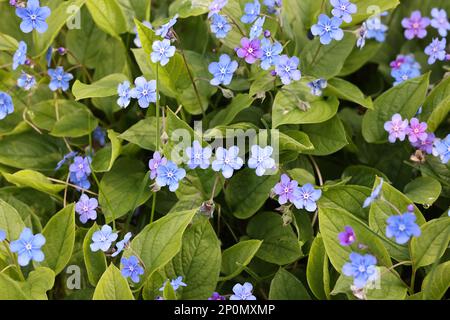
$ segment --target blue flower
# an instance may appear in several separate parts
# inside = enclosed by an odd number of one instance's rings
[[[250,34],[249,38],[252,39],[260,37],[260,34],[261,36],[263,30],[263,26],[265,22],[265,16],[261,17],[259,17],[254,23],[250,29]]]
[[[346,263],[343,267],[342,271],[344,275],[353,277],[355,287],[359,289],[363,288],[369,282],[375,281],[379,276],[376,265],[377,260],[374,256],[369,254],[361,255],[357,253],[353,252],[350,255],[350,262]]]
[[[47,67],[49,68],[51,64],[53,52],[53,47],[50,46],[47,50],[45,57],[47,63]]]
[[[221,147],[217,148],[215,156],[215,160],[212,163],[212,169],[217,172],[222,171],[222,175],[226,178],[230,178],[233,174],[235,170],[239,170],[243,165],[243,159],[239,157],[239,148],[236,146],[231,146],[228,150]]]
[[[105,131],[99,126],[97,126],[95,130],[93,132],[93,139],[98,142],[99,145],[103,147],[104,146],[106,142],[106,138]]]
[[[123,240],[120,241],[116,243],[116,251],[110,256],[114,257],[121,253],[129,244],[129,242],[132,236],[132,234],[133,233],[129,232],[124,236]]]
[[[80,216],[80,221],[84,224],[89,220],[96,220],[97,216],[97,214],[96,210],[98,206],[98,201],[94,198],[89,198],[86,194],[82,194],[79,200],[76,204],[75,206],[75,210]]]
[[[20,235],[19,239],[10,243],[10,250],[14,253],[18,253],[18,262],[20,266],[27,266],[31,260],[38,262],[42,262],[45,258],[41,248],[45,244],[46,240],[42,234],[33,235],[31,229],[25,228]]]
[[[46,6],[41,8],[38,0],[28,0],[26,8],[18,7],[16,9],[16,15],[22,19],[20,26],[20,28],[24,33],[28,33],[35,29],[40,33],[43,33],[47,30],[48,26],[45,20],[50,16],[51,10]]]
[[[386,237],[390,238],[395,237],[396,243],[400,244],[404,244],[409,241],[412,236],[419,237],[421,233],[420,227],[415,223],[416,217],[414,213],[406,212],[400,215],[390,216],[387,220],[386,233]]]
[[[76,156],[73,163],[69,166],[69,172],[74,173],[77,179],[80,180],[84,177],[88,176],[91,174],[91,170],[90,166],[91,158],[87,157]]]
[[[315,95],[316,96],[321,96],[322,94],[322,90],[327,87],[327,80],[322,78],[311,81],[307,84],[311,89],[311,94]]]
[[[344,37],[344,33],[340,26],[342,23],[342,19],[335,17],[330,18],[324,14],[320,14],[318,19],[318,23],[311,27],[311,31],[314,36],[320,36],[320,43],[326,45],[330,43],[334,39],[340,41]]]
[[[238,63],[235,61],[231,61],[231,58],[226,54],[222,54],[219,59],[219,62],[213,62],[209,65],[208,70],[212,74],[214,78],[210,82],[211,85],[217,86],[221,84],[226,85],[230,85],[234,73],[238,67]]]
[[[22,88],[26,91],[30,90],[32,88],[36,85],[36,80],[34,76],[26,74],[27,73],[22,72],[17,81],[17,85]]]
[[[211,27],[211,32],[215,34],[217,38],[225,38],[230,31],[232,30],[232,26],[229,23],[226,17],[219,14],[214,14],[212,17],[211,22],[210,29]]]
[[[4,241],[6,238],[6,232],[2,230],[0,230],[0,242]]]
[[[182,281],[183,279],[183,277],[182,276],[178,276],[177,278],[170,281],[171,285],[175,292],[179,287],[185,287],[188,285]],[[163,285],[159,290],[159,291],[163,291],[165,286],[167,282],[167,280],[166,280]]]
[[[73,79],[73,75],[69,73],[64,72],[64,68],[60,66],[55,69],[48,69],[48,74],[51,78],[49,85],[50,90],[55,91],[59,89],[60,88],[64,91],[66,91],[69,87],[69,81]]]
[[[157,98],[156,91],[156,80],[147,81],[143,76],[140,77],[136,78],[134,83],[136,87],[132,89],[130,93],[132,98],[138,99],[138,103],[141,108],[148,108],[150,103],[155,103]]]
[[[118,86],[117,90],[119,98],[118,97],[117,103],[121,108],[125,108],[130,104],[131,96],[131,92],[130,85],[129,81],[125,81],[121,83]]]
[[[4,92],[1,92],[0,90],[0,120],[4,119],[7,115],[12,113],[14,111],[14,107],[12,99],[10,95]]]
[[[263,2],[267,7],[267,12],[270,14],[278,14],[279,12],[279,10],[282,6],[282,0],[264,0]]]
[[[322,192],[320,189],[315,189],[313,185],[308,183],[294,190],[294,206],[298,209],[304,209],[309,212],[314,212],[317,208],[316,202],[320,199]]]
[[[275,169],[275,160],[271,157],[273,152],[273,148],[271,146],[267,146],[263,148],[257,145],[253,145],[251,148],[251,156],[248,161],[248,167],[252,169],[256,169],[256,176],[262,176],[267,170],[271,170]]]
[[[140,280],[140,276],[144,274],[144,269],[140,266],[139,261],[136,256],[131,256],[127,259],[128,258],[123,258],[121,259],[121,263],[123,266],[121,270],[121,274],[126,278],[130,277],[133,282],[138,284]]]
[[[165,24],[158,28],[155,32],[155,33],[157,36],[161,36],[162,38],[166,38],[168,35],[168,33],[170,37],[170,30],[176,23],[179,16],[177,13],[176,15]]]
[[[157,185],[161,187],[168,186],[170,191],[174,192],[178,189],[179,185],[179,181],[183,179],[186,175],[186,171],[182,168],[178,168],[176,164],[171,161],[168,161],[167,164],[158,166],[157,170],[157,174],[156,181]]]
[[[219,13],[228,2],[228,0],[213,0],[209,7],[209,9],[208,18],[209,18]]]
[[[83,189],[89,190],[87,189],[89,189],[91,185],[88,179],[88,177],[84,176],[81,179],[77,178],[76,173],[72,172],[71,172],[69,176],[69,178],[70,182]]]
[[[420,70],[416,68],[412,67],[408,64],[402,64],[400,68],[392,70],[391,72],[391,76],[395,78],[395,81],[393,85],[395,86],[403,82],[416,77],[420,76]]]
[[[381,23],[381,20],[379,16],[374,16],[376,17],[370,18],[366,21],[367,33],[366,39],[374,39],[379,42],[384,42],[386,37],[386,32],[389,28],[387,26]]]
[[[434,64],[437,60],[444,61],[446,58],[446,40],[444,37],[441,41],[437,38],[433,38],[431,44],[430,44],[425,48],[424,52],[429,56],[428,60],[428,64]]]
[[[294,56],[295,57],[290,58],[286,55],[279,56],[279,58],[275,67],[275,72],[280,78],[283,84],[286,85],[290,84],[292,80],[296,81],[300,80],[301,76],[301,72],[297,69],[300,62],[298,58]]]
[[[25,64],[27,56],[27,45],[24,41],[20,41],[17,49],[13,56],[13,62],[12,66],[13,70],[16,70],[17,69],[19,65],[21,65]]]
[[[190,147],[186,148],[186,153],[189,158],[188,162],[187,163],[190,169],[194,169],[198,167],[202,169],[206,169],[208,168],[210,164],[210,160],[209,160],[212,154],[212,151],[210,147],[208,147],[202,148],[202,147],[199,141],[195,140],[193,143],[192,147]]]
[[[246,282],[242,285],[238,283],[234,285],[232,289],[234,294],[230,296],[230,300],[256,300],[256,298],[252,293],[253,287],[251,283],[247,282]]]
[[[166,39],[165,39],[161,41],[158,40],[153,42],[152,47],[153,51],[151,54],[151,61],[154,63],[160,62],[161,66],[165,66],[169,61],[170,58],[174,56],[175,52],[176,51],[175,46],[172,46],[170,40]]]
[[[372,202],[379,198],[380,194],[382,190],[383,182],[384,184],[384,179],[382,178],[380,178],[380,182],[374,189],[369,197],[365,199],[365,200],[363,204],[363,208],[365,208],[369,206]]]
[[[338,18],[341,18],[344,22],[349,23],[353,20],[351,15],[356,13],[357,11],[357,6],[349,1],[345,0],[330,0],[331,5],[335,8],[332,9],[332,15]]]
[[[431,10],[431,14],[433,18],[432,20],[431,18],[431,26],[436,29],[437,29],[440,36],[445,37],[447,36],[448,30],[450,30],[450,24],[448,20],[446,10],[442,9],[434,8]]]
[[[434,143],[433,154],[433,155],[438,156],[439,156],[441,161],[443,164],[447,164],[449,162],[450,158],[450,134],[448,134],[444,139],[440,140],[441,139],[436,139]],[[0,103],[0,111],[1,109],[1,101]]]
[[[244,10],[245,14],[241,17],[241,22],[245,23],[246,24],[253,23],[258,17],[260,13],[260,4],[258,0],[254,0],[254,2],[252,3],[246,3]]]
[[[264,70],[268,70],[270,67],[274,66],[278,63],[280,55],[283,49],[282,45],[278,42],[275,42],[273,45],[269,39],[265,38],[261,40],[261,48],[263,52],[263,54],[261,58],[261,68]]]
[[[95,252],[99,250],[103,251],[104,252],[108,251],[111,246],[112,242],[116,240],[118,236],[118,233],[116,233],[112,232],[112,228],[108,225],[103,225],[105,226],[102,226],[101,230],[95,232],[92,236],[92,241],[93,241],[90,245],[91,251]]]
[[[58,162],[56,167],[55,170],[56,171],[60,169],[68,160],[74,158],[77,154],[77,152],[73,151],[70,152],[63,156],[63,159]]]

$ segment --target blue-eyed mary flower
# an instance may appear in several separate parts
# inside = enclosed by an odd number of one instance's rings
[[[167,38],[169,34],[170,37],[170,32],[173,27],[176,23],[179,16],[177,13],[173,18],[172,18],[165,24],[164,24],[157,29],[156,29],[155,33],[157,36],[161,36],[163,38]]]
[[[129,244],[132,234],[131,232],[128,232],[120,242],[119,240],[116,244],[116,250],[113,252],[111,256],[114,257],[121,253]]]
[[[368,198],[366,198],[363,204],[363,208],[365,208],[367,207],[373,202],[380,197],[384,180],[383,178],[380,178],[380,182],[373,190]]]
[[[244,58],[245,60],[248,64],[252,64],[262,57],[263,53],[261,49],[261,41],[258,39],[253,39],[251,40],[245,37],[241,39],[240,44],[241,42],[241,47],[237,48],[236,49],[237,56],[240,58]]]
[[[311,27],[311,31],[314,36],[320,36],[320,42],[325,45],[329,44],[333,39],[339,41],[344,37],[344,33],[340,26],[342,23],[342,19],[335,17],[330,18],[324,14],[320,14],[318,20],[317,24],[316,24]]]
[[[175,292],[178,288],[182,287],[186,287],[187,285],[187,284],[183,282],[183,278],[182,276],[178,276],[177,278],[171,280],[170,283]],[[168,280],[166,280],[163,285],[159,290],[159,291],[163,291],[166,284]]]
[[[241,18],[241,22],[242,22],[246,24],[252,23],[257,19],[260,14],[260,10],[261,8],[260,4],[258,0],[254,0],[253,2],[246,3],[244,9],[244,14]]]
[[[152,47],[153,51],[151,54],[151,60],[154,64],[158,62],[163,66],[167,65],[170,59],[170,58],[174,56],[176,50],[174,46],[172,46],[170,40],[166,39],[164,39],[161,41],[157,40],[153,42]]]
[[[24,89],[26,91],[28,91],[32,89],[36,84],[36,80],[34,76],[26,74],[23,71],[17,80],[17,86]]]
[[[297,81],[301,79],[301,73],[299,69],[298,71],[298,66],[300,62],[298,58],[294,56],[290,58],[286,55],[279,56],[279,58],[275,67],[275,71],[277,75],[281,80],[284,85],[288,85],[293,81]]]
[[[209,72],[213,75],[213,79],[210,82],[211,85],[217,86],[221,84],[226,85],[230,85],[234,73],[238,67],[238,63],[236,61],[232,61],[230,57],[226,54],[222,54],[219,59],[219,62],[212,62],[208,68]]]
[[[138,103],[141,108],[148,108],[151,103],[155,103],[157,98],[156,89],[156,80],[152,80],[148,81],[142,76],[135,79],[135,87],[131,90],[130,94],[132,98],[138,99]]]
[[[73,163],[69,166],[69,172],[74,173],[77,179],[82,179],[82,178],[90,175],[91,174],[91,170],[90,166],[91,158],[87,157],[76,156]]]
[[[106,143],[106,139],[105,130],[103,129],[99,126],[97,126],[95,130],[94,130],[92,134],[93,138],[99,145],[103,147]]]
[[[397,244],[404,244],[409,241],[412,236],[419,237],[421,233],[420,227],[416,223],[416,217],[414,213],[410,212],[405,212],[404,214],[391,216],[387,219],[386,233],[386,237],[390,238],[394,237]]]
[[[448,32],[450,29],[450,24],[448,20],[446,10],[442,9],[434,8],[431,11],[431,16],[433,17],[430,22],[431,26],[436,29],[437,29],[440,36],[445,37],[447,36]]]
[[[415,60],[414,55],[411,54],[407,55],[403,55],[399,54],[401,55],[397,55],[396,59],[390,63],[390,68],[391,66],[392,70],[396,70],[400,69],[402,65],[407,64],[410,68],[414,68],[420,70],[421,68],[420,64]]]
[[[50,46],[47,50],[45,57],[46,63],[47,61],[47,68],[51,67],[49,66],[51,65],[53,52],[54,50],[52,46]]]
[[[119,84],[117,90],[119,98],[118,97],[117,103],[121,108],[125,108],[130,104],[131,98],[131,90],[129,81],[123,81],[123,82]]]
[[[20,29],[25,33],[28,33],[35,29],[40,33],[44,33],[48,28],[48,24],[46,23],[46,19],[50,16],[51,12],[48,6],[40,7],[39,0],[27,0],[27,6],[23,8],[21,7],[16,7],[16,15],[23,20],[20,25]]]
[[[80,178],[78,178],[74,172],[70,172],[69,179],[70,182],[83,189],[89,189],[91,185],[89,181],[87,176],[84,176]]]
[[[208,17],[209,18],[216,14],[220,13],[221,10],[227,5],[228,1],[229,0],[213,0],[209,6],[209,10]]]
[[[273,189],[274,194],[278,195],[278,202],[282,205],[287,204],[285,203],[289,202],[293,203],[296,200],[294,191],[296,190],[298,186],[298,182],[294,180],[291,180],[286,174],[282,174],[280,182],[276,184],[274,188]]]
[[[256,297],[255,297],[252,292],[253,290],[253,286],[250,282],[246,282],[242,285],[238,283],[234,285],[232,289],[234,294],[230,296],[230,300],[256,300]]]
[[[384,42],[386,38],[386,33],[388,29],[388,27],[382,23],[380,18],[379,16],[375,16],[375,17],[370,18],[365,22],[367,27],[367,33],[366,38],[369,39],[374,39],[378,42]]]
[[[307,84],[311,89],[311,94],[315,95],[316,96],[321,96],[322,94],[322,90],[327,87],[327,80],[322,78],[311,81]]]
[[[97,218],[97,214],[96,210],[98,206],[98,202],[97,199],[93,198],[89,198],[86,194],[82,194],[79,200],[76,204],[75,207],[75,211],[79,214],[80,218],[79,216],[80,221],[84,224],[89,220],[96,220]]]
[[[248,161],[248,167],[252,169],[256,169],[256,176],[262,176],[267,170],[271,170],[275,169],[275,160],[271,157],[273,152],[273,148],[271,146],[267,146],[263,148],[257,145],[253,145],[251,148],[251,156]]]
[[[279,14],[279,10],[282,6],[282,0],[264,0],[263,2],[266,7],[267,5],[267,12],[270,14]]]
[[[417,10],[412,12],[411,16],[403,18],[401,22],[404,29],[405,27],[404,35],[406,39],[410,40],[416,37],[420,39],[424,38],[427,34],[426,28],[430,25],[430,19],[427,17],[422,17],[421,12]]]
[[[156,153],[155,151],[151,160],[150,158],[148,165],[149,165],[150,173],[150,177],[152,180],[156,178],[157,176],[157,170],[159,166],[163,166],[167,164],[167,160],[164,156],[163,158],[160,153],[156,151]]]
[[[198,167],[202,168],[200,169],[205,169],[209,167],[210,163],[210,159],[212,154],[212,151],[210,147],[208,147],[202,148],[202,147],[199,141],[195,140],[196,141],[193,141],[192,147],[188,147],[186,148],[186,152],[188,159],[187,165],[188,165],[190,169],[194,169]]]
[[[361,288],[365,287],[368,282],[375,281],[379,276],[376,265],[378,260],[372,255],[368,254],[363,255],[353,252],[350,255],[350,262],[344,264],[342,271],[344,275],[348,276],[353,277],[354,281],[353,283],[356,288]]]
[[[393,84],[395,86],[403,82],[417,77],[420,76],[420,69],[412,66],[408,64],[403,64],[397,69],[393,69],[391,72],[391,76],[394,77],[395,81]]]
[[[408,136],[408,138],[411,143],[415,143],[418,141],[425,141],[427,137],[427,123],[425,122],[421,122],[416,118],[415,117],[410,120],[409,125],[406,130],[406,132]]]
[[[278,42],[272,43],[269,39],[265,38],[261,40],[261,49],[263,52],[263,54],[261,58],[261,67],[263,70],[267,70],[274,66],[278,63],[280,55],[281,54],[283,49],[282,45]]]
[[[176,164],[169,160],[166,165],[160,165],[157,169],[157,174],[156,181],[157,185],[161,187],[168,186],[170,191],[174,192],[178,189],[179,185],[179,181],[183,179],[186,175],[186,171],[182,168],[179,168]]]
[[[226,17],[219,14],[214,14],[212,17],[210,24],[211,32],[214,33],[217,38],[222,39],[226,37],[228,33],[232,30],[232,26],[231,25],[228,21]]]
[[[404,141],[407,133],[408,123],[409,123],[408,119],[402,119],[401,115],[397,113],[393,115],[391,120],[386,122],[385,121],[384,127],[385,131],[387,131],[389,135],[388,139],[390,143],[394,143],[398,138],[400,141]]]
[[[411,143],[413,147],[425,152],[428,154],[432,154],[434,141],[435,141],[435,137],[434,133],[428,132],[427,134],[427,138],[424,140],[418,140],[414,143]]]
[[[20,266],[27,266],[31,260],[38,262],[42,262],[45,258],[44,254],[40,248],[45,244],[46,240],[44,236],[40,234],[33,235],[31,229],[25,228],[20,235],[19,239],[11,242],[10,247],[11,252],[18,254],[18,262]]]
[[[257,19],[254,23],[250,29],[250,36],[249,34],[250,39],[254,39],[260,37],[263,31],[263,27],[265,22],[265,16],[257,18]]]
[[[16,70],[17,69],[19,65],[24,65],[26,61],[27,57],[27,45],[24,41],[20,41],[18,47],[13,56],[13,62],[12,66],[13,70]]]
[[[129,278],[135,283],[139,283],[140,279],[140,276],[144,274],[144,270],[140,264],[138,258],[135,256],[131,256],[127,259],[128,258],[122,258],[121,261],[122,266],[121,273],[125,278]]]
[[[438,156],[443,164],[447,164],[450,160],[450,134],[449,134],[443,139],[436,139],[434,143],[433,154],[433,155]]]
[[[59,170],[67,161],[73,158],[77,155],[77,152],[73,151],[71,151],[63,156],[63,159],[62,159],[58,162],[56,168],[55,166],[55,171]]]
[[[0,90],[0,120],[4,119],[7,115],[13,113],[14,109],[14,107],[12,99],[10,95],[5,92],[1,92]]]
[[[356,238],[355,233],[352,227],[348,226],[344,226],[344,231],[338,234],[338,238],[341,245],[344,246],[348,246],[355,242]]]
[[[295,196],[294,205],[297,209],[304,209],[309,212],[313,212],[318,208],[316,203],[320,198],[323,192],[319,189],[315,189],[313,185],[309,183],[297,188],[294,192],[294,198]]]
[[[108,251],[110,249],[112,242],[114,242],[118,237],[118,233],[113,232],[111,227],[109,225],[106,225],[102,226],[101,230],[94,232],[92,236],[92,242],[90,245],[91,251],[96,252],[100,250],[104,252]]]
[[[65,92],[69,87],[69,81],[73,79],[73,75],[70,73],[66,73],[63,68],[63,67],[60,66],[54,69],[48,69],[48,75],[49,75],[51,79],[49,85],[50,90],[53,91],[60,89]]]
[[[351,15],[356,13],[357,11],[357,6],[351,2],[346,0],[330,0],[330,2],[333,7],[332,11],[332,15],[338,18],[341,18],[344,22],[349,23],[353,20]]]
[[[0,242],[4,241],[6,238],[6,232],[2,230],[0,230]]]
[[[239,148],[236,146],[231,146],[228,150],[221,147],[218,147],[215,154],[215,159],[212,163],[212,169],[217,172],[221,171],[223,176],[226,178],[230,178],[233,174],[235,170],[239,170],[243,165],[243,159],[239,157]]]
[[[426,47],[424,52],[429,56],[428,60],[428,64],[434,64],[437,60],[442,61],[446,60],[446,40],[444,37],[441,41],[437,38],[433,38],[431,43]]]

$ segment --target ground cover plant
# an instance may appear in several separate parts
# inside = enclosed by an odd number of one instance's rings
[[[450,129],[449,24],[450,1],[440,0],[73,0],[0,0],[0,299],[208,300],[444,299],[450,283]]]

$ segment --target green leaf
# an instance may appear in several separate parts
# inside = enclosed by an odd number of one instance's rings
[[[439,198],[442,188],[440,183],[436,180],[430,177],[418,177],[406,185],[404,191],[405,195],[414,202],[424,205],[431,205]]]
[[[92,167],[95,172],[105,172],[110,171],[115,161],[119,156],[121,152],[122,148],[121,140],[118,138],[119,134],[110,129],[106,131],[111,144],[104,147],[95,153],[92,163]]]
[[[422,234],[417,238],[413,237],[411,241],[411,258],[415,269],[432,264],[442,256],[447,248],[450,238],[450,217],[443,217],[445,218],[435,219],[429,221],[421,226]]]
[[[207,299],[215,289],[218,281],[221,264],[221,256],[220,243],[208,219],[202,217],[198,221],[194,221],[193,225],[185,231],[182,241],[181,251],[173,258],[171,263],[166,268],[166,274],[171,278],[178,276],[183,276],[183,281],[190,285],[180,288],[177,292],[181,299],[188,300],[192,299],[201,300]]]
[[[0,198],[0,230],[5,231],[6,235],[6,240],[13,241],[18,239],[21,233],[25,227],[25,225],[16,209]]]
[[[357,10],[356,14],[352,15],[352,20],[350,24],[343,24],[348,26],[352,25],[356,25],[365,20],[371,16],[375,14],[379,14],[383,12],[396,7],[400,4],[399,0],[357,0],[351,1],[357,5]]]
[[[107,76],[91,84],[85,84],[77,80],[75,82],[72,87],[72,92],[76,100],[79,100],[89,98],[109,97],[112,96],[117,95],[117,89],[118,85],[124,81],[126,81],[129,79],[123,74],[116,73]]]
[[[173,16],[176,14],[179,14],[180,18],[186,18],[201,15],[208,12],[208,9],[210,2],[209,0],[197,0],[193,1],[189,0],[176,0],[170,4],[169,11],[170,15]]]
[[[119,269],[112,264],[110,265],[103,274],[100,279],[97,286],[94,291],[93,300],[134,300],[134,298],[127,281],[122,275]]]
[[[0,33],[0,51],[16,51],[18,47],[18,43],[16,39],[6,34]]]
[[[177,296],[172,286],[170,281],[167,281],[165,284],[163,291],[163,299],[166,300],[177,300]]]
[[[437,300],[442,299],[450,286],[450,260],[439,265],[427,274],[423,281],[422,286],[423,298],[429,300]]]
[[[3,300],[28,300],[28,298],[21,288],[18,282],[15,281],[9,277],[4,273],[0,273],[0,299]]]
[[[238,113],[247,108],[252,104],[253,100],[250,95],[244,94],[239,94],[233,98],[230,104],[223,109],[218,112],[213,118],[210,123],[210,127],[214,127],[220,125],[227,125],[231,123]]]
[[[269,175],[258,177],[252,169],[247,168],[237,172],[237,173],[231,178],[225,191],[225,199],[231,210],[231,213],[236,217],[240,219],[247,219],[257,212],[264,204],[268,198],[271,190],[278,181],[279,179],[279,174]],[[243,181],[247,182],[244,184],[241,182]]]
[[[308,151],[303,152],[305,153],[320,156],[327,155],[334,153],[346,146],[350,142],[348,142],[344,126],[338,116],[334,116],[334,117],[327,121],[322,123],[317,124],[303,125],[302,129],[309,137],[311,141],[314,146],[314,150]]]
[[[375,56],[383,44],[376,41],[367,41],[365,45],[362,49],[355,47],[345,61],[344,65],[342,69],[338,75],[342,77],[353,73],[357,71],[367,63],[371,58]]]
[[[65,189],[65,186],[60,184],[54,184],[45,176],[39,172],[31,170],[20,170],[13,174],[3,173],[3,175],[7,181],[19,187],[29,187],[43,192],[49,194],[54,195]]]
[[[83,243],[83,255],[89,282],[93,286],[95,287],[99,281],[102,275],[107,268],[107,263],[105,255],[102,251],[92,252],[90,245],[92,241],[92,237],[93,233],[100,230],[97,224],[94,224],[89,230],[86,234]]]
[[[311,300],[311,299],[306,289],[302,283],[293,275],[289,272],[282,268],[280,268],[273,278],[271,282],[269,294],[269,299],[272,300]]]
[[[138,255],[144,264],[146,275],[143,279],[147,278],[152,275],[155,271],[166,265],[180,250],[182,246],[182,237],[185,230],[197,211],[197,209],[193,210],[185,211],[171,213],[146,226],[132,241],[130,245],[134,254]],[[128,251],[124,254],[129,254]]]
[[[45,258],[41,265],[50,268],[58,275],[65,267],[70,260],[74,248],[75,240],[75,217],[74,204],[70,204],[52,217],[42,231],[43,236],[46,238],[46,243],[42,248]]]
[[[359,88],[353,84],[345,80],[338,78],[333,78],[328,81],[327,86],[325,90],[325,95],[334,95],[339,98],[343,100],[350,101],[360,105],[366,108],[371,109],[373,108],[373,103],[371,97],[365,97]]]
[[[125,18],[121,8],[116,0],[87,0],[86,5],[93,19],[100,29],[104,31],[114,37],[118,37],[122,33],[127,32],[127,26]]]
[[[94,131],[98,124],[98,120],[93,116],[91,112],[82,109],[67,116],[63,116],[60,120],[56,122],[50,134],[57,137],[79,137],[87,135]]]
[[[434,132],[445,119],[450,111],[450,76],[442,80],[431,92],[426,99],[424,103],[422,108],[422,112],[419,117],[422,120],[427,122],[428,128],[429,131]]]
[[[300,131],[294,130],[290,130],[283,132],[279,132],[279,145],[280,151],[289,150],[295,151],[300,153],[306,150],[313,150],[314,147],[309,138],[308,135]]]
[[[129,158],[120,158],[115,163],[110,171],[104,174],[99,187],[101,190],[99,196],[99,203],[102,208],[107,223],[124,216],[129,211],[134,210],[133,205],[139,206],[146,202],[150,196],[150,190],[143,192],[137,188],[141,183],[146,173],[145,168],[141,161]]]
[[[239,275],[250,262],[253,258],[260,247],[263,241],[257,240],[245,240],[239,242],[223,251],[222,256],[222,263],[221,272],[227,276],[220,279],[223,281],[229,280]]]
[[[142,120],[141,120],[126,130],[126,131],[119,135],[119,138],[135,144],[139,146],[144,149],[149,150],[155,151],[156,147],[155,142],[157,134],[156,133],[156,117],[148,117]]]
[[[388,252],[384,246],[378,235],[374,232],[364,223],[360,219],[343,209],[333,208],[323,208],[319,206],[319,224],[320,230],[325,246],[327,254],[332,264],[337,271],[341,272],[343,265],[349,261],[349,256],[352,250],[349,246],[341,246],[338,239],[338,234],[343,231],[345,226],[352,226],[358,240],[361,243],[369,245],[371,253],[377,258],[378,265],[390,267],[392,263]]]
[[[308,42],[303,49],[300,56],[301,66],[303,74],[316,77],[317,78],[322,78],[329,79],[339,74],[343,66],[346,59],[350,54],[356,42],[356,37],[351,33],[346,32],[343,39],[340,41],[333,41],[327,45],[322,45],[317,37],[313,40]]]
[[[329,266],[328,258],[322,237],[319,233],[314,240],[311,246],[308,258],[306,273],[308,283],[309,287],[317,299],[325,300],[330,298],[330,278],[328,266]]]
[[[29,297],[34,300],[48,300],[47,294],[46,292],[52,289],[54,285],[55,279],[55,273],[51,269],[44,267],[37,267],[35,270],[30,272],[26,281],[27,282],[21,282],[20,285],[24,293]]]
[[[263,212],[252,218],[247,226],[247,232],[250,237],[256,239],[263,240],[262,245],[255,255],[259,258],[265,261],[279,265],[285,265],[293,262],[302,256],[301,245],[291,226],[289,225],[284,226],[281,216],[278,214],[270,212]]]
[[[388,135],[384,128],[384,123],[390,120],[395,113],[401,114],[402,118],[409,119],[414,116],[418,109],[424,102],[429,82],[429,73],[421,76],[404,82],[386,91],[375,100],[373,110],[368,110],[363,119],[362,126],[362,132],[365,140],[370,143],[378,143],[385,142]]]
[[[386,175],[381,171],[375,168],[363,165],[351,165],[346,168],[342,174],[342,178],[351,177],[349,184],[365,186],[366,187],[372,188],[373,185],[377,176],[383,177],[385,181],[389,181]]]

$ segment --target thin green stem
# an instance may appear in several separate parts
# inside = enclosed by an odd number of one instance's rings
[[[152,204],[150,220],[150,224],[154,221],[154,217],[156,206],[156,197],[157,193],[155,191],[153,194]]]
[[[92,167],[90,162],[89,164],[91,168],[92,175],[97,185],[99,191],[99,195],[103,194],[103,196],[105,199],[107,206],[111,213],[112,217],[113,229],[116,230],[116,226],[114,210],[113,210],[109,200],[107,196],[103,191],[100,186],[100,183]]]

